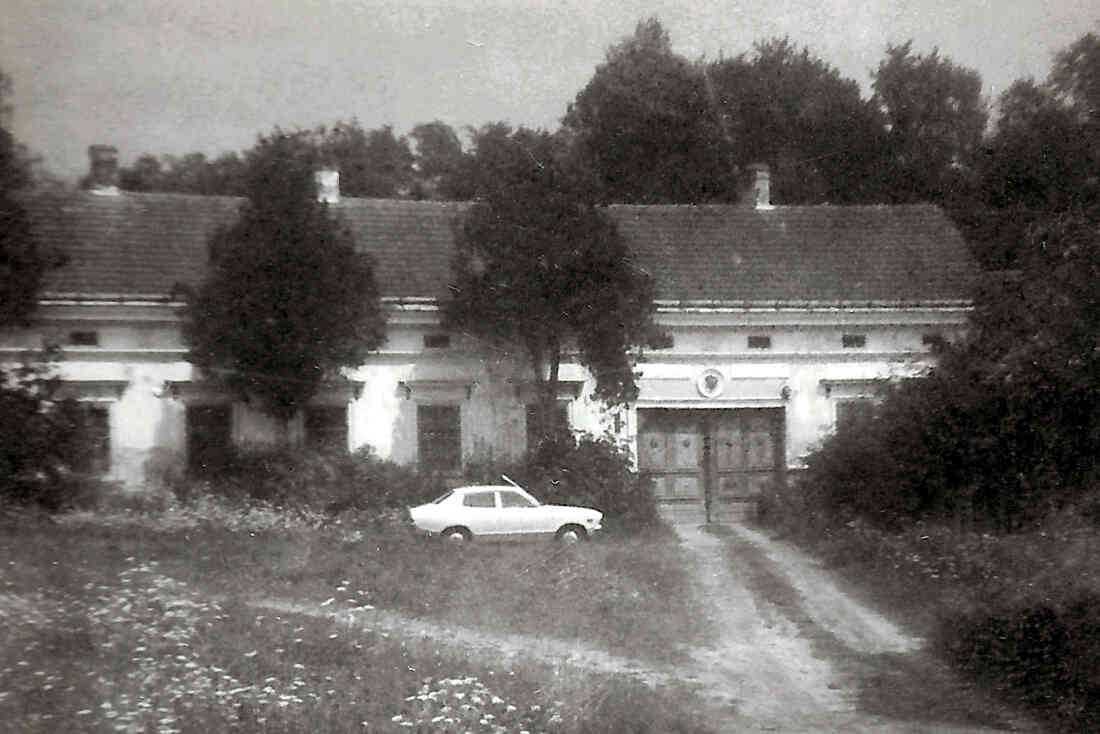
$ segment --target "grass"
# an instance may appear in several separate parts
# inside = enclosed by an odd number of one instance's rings
[[[593,675],[534,659],[482,661],[439,648],[429,639],[398,639],[368,625],[287,614],[262,614],[245,602],[255,596],[393,608],[441,620],[584,639],[605,647],[662,659],[659,642],[671,639],[661,622],[689,634],[690,619],[673,622],[670,616],[692,609],[690,589],[676,565],[675,544],[620,541],[587,544],[561,553],[542,547],[475,546],[456,554],[450,547],[413,542],[397,531],[365,527],[320,530],[290,523],[278,530],[245,523],[233,530],[211,523],[166,522],[164,516],[133,522],[7,523],[0,531],[0,718],[11,731],[110,731],[133,732],[463,731],[486,732],[703,731],[691,714],[693,699],[682,691],[651,690],[630,677]]]
[[[346,521],[323,530],[284,527],[230,530],[209,523],[169,531],[136,525],[112,541],[153,552],[167,572],[216,596],[242,595],[252,599],[284,599],[317,603],[332,598],[334,609],[367,604],[415,616],[486,629],[582,640],[611,652],[668,664],[683,659],[683,646],[706,644],[715,636],[686,570],[691,560],[671,535],[596,540],[576,546],[562,546],[552,542],[516,543],[476,542],[460,549],[439,540],[413,538],[401,525]],[[89,525],[86,532],[102,532]]]
[[[1100,667],[1096,653],[1100,622],[1095,603],[1100,594],[1099,532],[1072,516],[1056,518],[1028,532],[994,535],[923,523],[892,534],[857,522],[823,531],[788,519],[784,535],[819,557],[837,572],[853,593],[886,610],[929,641],[933,650],[975,687],[1016,708],[1025,709],[1056,731],[1095,731],[1100,720]]]

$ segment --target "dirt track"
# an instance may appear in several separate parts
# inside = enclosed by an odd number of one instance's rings
[[[547,663],[636,676],[651,685],[686,683],[696,688],[706,706],[705,717],[717,731],[836,732],[959,732],[1034,731],[1038,729],[962,685],[945,667],[920,650],[922,643],[840,589],[819,565],[795,549],[744,526],[727,526],[718,534],[687,526],[677,528],[686,547],[697,556],[695,567],[710,615],[722,632],[713,647],[689,649],[691,664],[667,667],[613,655],[578,643],[513,634],[501,634],[414,619],[380,609],[352,612],[272,600],[257,601],[254,605],[278,611],[312,614],[437,646],[456,646],[473,655],[489,655],[492,659],[533,657]]]

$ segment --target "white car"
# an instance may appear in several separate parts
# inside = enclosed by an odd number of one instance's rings
[[[469,541],[476,537],[490,537],[501,539],[543,536],[552,536],[569,543],[583,540],[601,528],[603,513],[590,508],[556,505],[544,505],[517,485],[480,485],[455,488],[429,503],[411,508],[410,512],[414,525],[422,532],[457,541]]]

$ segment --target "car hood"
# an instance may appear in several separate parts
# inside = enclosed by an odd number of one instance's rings
[[[593,508],[578,506],[551,504],[544,504],[539,507],[561,511],[594,513],[602,516],[603,513]]]

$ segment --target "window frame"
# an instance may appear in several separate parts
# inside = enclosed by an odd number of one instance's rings
[[[68,339],[68,345],[76,347],[100,347],[100,336],[98,330],[74,330],[69,332]]]
[[[461,406],[457,404],[421,403],[416,405],[417,421],[417,462],[422,470],[432,472],[449,472],[462,470],[462,415]],[[453,426],[444,424],[443,415],[453,415]],[[434,413],[434,417],[428,420],[429,416]],[[452,419],[448,418],[447,423]]]
[[[435,332],[423,334],[422,344],[424,349],[429,350],[444,350],[448,349],[452,346],[450,334]]]
[[[347,405],[316,404],[304,406],[302,420],[303,437],[305,445],[313,448],[324,449],[338,449],[345,452],[348,450],[349,430]],[[336,421],[331,425],[324,425],[338,410],[340,415],[339,430],[335,429]],[[317,425],[317,416],[327,416],[319,421],[321,425]]]
[[[867,345],[867,335],[862,333],[843,333],[841,339],[841,345],[843,349],[864,349]]]
[[[762,334],[751,334],[747,336],[746,345],[747,349],[752,350],[766,351],[772,349],[772,339],[770,335]]]
[[[873,415],[873,411],[877,403],[875,398],[868,396],[853,395],[840,398],[834,400],[833,417],[833,432],[839,432],[870,419]],[[854,406],[858,406],[862,410],[867,410],[866,414],[842,418],[842,411],[851,410]]]
[[[479,490],[465,493],[462,498],[462,507],[469,509],[496,509],[501,506],[497,496],[498,492],[494,490]],[[467,502],[474,498],[479,498],[485,496],[491,499],[492,504],[474,504]]]

